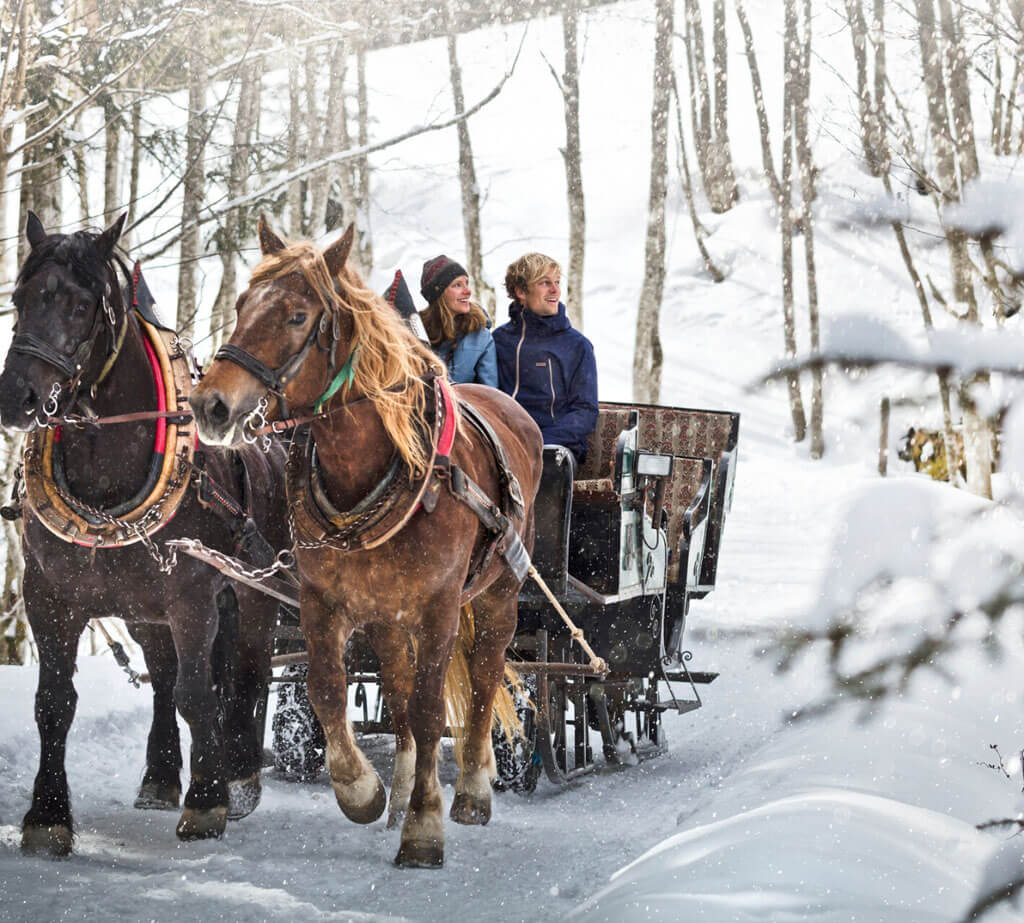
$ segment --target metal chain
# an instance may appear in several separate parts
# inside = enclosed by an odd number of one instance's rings
[[[103,521],[135,536],[157,564],[161,573],[170,574],[178,562],[176,549],[172,548],[169,555],[164,555],[151,537],[147,530],[150,525],[158,523],[162,518],[161,508],[166,501],[166,494],[149,509],[139,520],[129,521],[117,518],[99,508],[91,506],[67,493],[52,479],[50,483],[58,495],[70,506],[84,511]],[[183,467],[178,459],[179,477],[184,474]]]
[[[223,571],[235,576],[255,581],[261,581],[272,577],[280,572],[293,570],[296,563],[293,548],[282,549],[276,556],[272,564],[262,568],[247,568],[242,566],[239,560],[207,546],[197,539],[184,538],[174,540],[170,543],[174,546],[175,551],[179,548],[186,552],[193,551],[217,561]]]

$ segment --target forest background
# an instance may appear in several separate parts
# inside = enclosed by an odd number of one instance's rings
[[[4,0],[0,22],[0,298],[6,301],[24,252],[23,217],[33,209],[49,231],[104,226],[128,211],[126,247],[144,265],[164,316],[208,358],[230,331],[234,301],[256,259],[255,216],[264,210],[287,235],[325,240],[355,220],[360,267],[381,290],[399,265],[414,282],[419,263],[440,251],[464,259],[481,303],[501,323],[503,266],[525,249],[548,249],[563,259],[568,310],[598,347],[604,397],[691,404],[673,372],[672,338],[685,322],[686,305],[665,292],[717,298],[726,314],[756,285],[772,288],[763,319],[775,329],[781,388],[767,393],[788,408],[780,436],[794,443],[794,458],[817,460],[849,451],[849,387],[833,370],[855,368],[871,405],[855,423],[880,433],[877,465],[885,469],[899,429],[888,417],[935,426],[949,484],[997,501],[999,514],[1018,515],[1017,485],[992,474],[1015,469],[1009,437],[996,458],[1000,428],[1012,436],[1022,272],[1016,173],[1024,145],[1024,4],[1018,0],[655,0],[641,4],[314,3],[267,0],[192,3]],[[851,570],[848,607],[786,635],[784,663],[818,644],[834,654],[829,669],[838,696],[878,700],[921,667],[939,664],[967,615],[991,624],[1020,610],[1019,553],[1006,547],[1009,527],[978,538],[997,547],[1004,577],[977,586],[914,640],[844,671],[841,656],[862,630],[847,610],[884,606],[898,567],[881,557]],[[829,315],[851,263],[870,266],[866,239],[886,250],[875,267],[885,283],[867,295],[890,303],[893,328],[919,330],[923,347],[910,349],[891,331]],[[4,522],[1,660],[17,663],[33,658],[21,603],[17,524]],[[588,72],[588,50],[607,5],[643,23],[644,42],[620,50],[626,74]],[[406,55],[432,77],[396,90],[421,104],[422,117],[398,125],[373,73],[396,55]],[[490,69],[464,73],[460,50],[467,38],[499,24],[504,37]],[[494,146],[512,151],[530,175],[545,180],[510,197]],[[432,198],[434,210],[457,214],[461,240],[418,222]],[[524,68],[548,71],[547,96],[518,92]],[[9,485],[21,447],[4,433],[0,464]],[[531,22],[559,20],[561,43],[533,41]],[[883,362],[912,368],[878,381],[870,371]],[[647,93],[624,99],[615,86],[643,82]],[[646,137],[618,137],[641,122]]]

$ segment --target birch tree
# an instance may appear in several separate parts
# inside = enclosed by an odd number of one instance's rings
[[[801,213],[802,235],[804,244],[810,342],[811,351],[815,353],[820,350],[820,326],[816,266],[814,246],[814,222],[813,203],[815,198],[812,156],[808,128],[810,97],[811,33],[811,0],[803,0],[803,34],[799,47],[799,67],[793,95],[795,142],[801,189],[802,209]],[[812,370],[810,429],[810,456],[814,459],[821,458],[824,453],[823,418],[823,369],[819,366]]]
[[[262,60],[256,59],[242,65],[232,139],[226,188],[229,199],[235,200],[245,195],[251,158],[252,139],[256,128],[261,95]],[[227,213],[218,237],[222,269],[221,284],[213,307],[210,327],[215,346],[229,335],[238,288],[237,267],[238,255],[249,230],[248,209],[239,206]]]
[[[666,265],[666,238],[665,203],[667,188],[667,158],[670,97],[673,71],[672,53],[673,19],[673,0],[655,0],[654,72],[651,123],[651,159],[644,276],[639,302],[633,361],[633,400],[644,403],[657,403],[660,395],[663,355],[659,329]]]
[[[686,24],[684,36],[691,93],[691,108],[696,156],[704,187],[712,211],[721,213],[729,210],[738,198],[728,134],[727,69],[727,49],[724,0],[712,0],[713,21],[712,36],[714,79],[714,106],[712,106],[712,87],[707,68],[701,0],[685,0]]]
[[[798,95],[797,83],[800,66],[800,49],[797,28],[796,0],[785,0],[784,24],[784,58],[783,133],[780,212],[783,327],[786,358],[795,358],[797,349],[793,257],[794,215],[792,177],[793,168],[794,120],[795,101]],[[801,442],[806,436],[806,418],[798,373],[794,371],[787,375],[789,401],[795,441]]]
[[[186,157],[183,186],[179,259],[177,318],[176,329],[187,338],[193,338],[197,311],[196,274],[197,264],[200,254],[200,231],[198,219],[202,207],[205,185],[206,105],[207,89],[207,60],[206,47],[207,25],[202,16],[196,15],[193,19],[189,35],[188,64],[188,94],[189,108],[186,131]]]
[[[486,283],[483,274],[479,198],[479,190],[471,141],[467,121],[460,121],[457,126],[459,158],[459,172],[467,266],[472,281],[485,312],[493,319],[495,315],[496,301],[494,289]],[[454,28],[454,15],[450,3],[446,8],[449,19],[449,32],[447,40],[450,79],[455,110],[458,114],[465,110],[461,68],[458,61]]]
[[[936,180],[943,205],[959,201],[962,193],[961,183],[977,175],[977,161],[970,110],[965,61],[949,0],[938,0],[942,33],[947,45],[945,59],[952,87],[947,91],[947,79],[937,26],[935,0],[914,0],[927,102],[929,132],[934,153]],[[968,490],[983,496],[991,496],[991,461],[989,427],[970,399],[963,404]],[[951,270],[953,299],[959,307],[959,315],[969,324],[980,324],[980,318],[966,233],[956,229],[948,229],[946,235]]]
[[[856,74],[861,141],[866,166],[873,176],[881,176],[888,168],[888,153],[884,132],[884,116],[880,110],[884,100],[884,82],[880,88],[876,80],[874,87],[869,79],[868,56],[868,28],[861,0],[845,0],[847,17],[852,41]],[[875,0],[875,22],[877,35],[881,20],[883,0]]]
[[[561,151],[565,167],[569,225],[569,253],[566,292],[566,308],[571,323],[578,329],[583,329],[583,274],[585,254],[585,232],[586,224],[580,137],[580,104],[578,36],[579,0],[566,0],[562,13],[562,23],[564,54],[564,68],[560,78],[549,62],[549,67],[562,95],[565,116],[566,142]]]

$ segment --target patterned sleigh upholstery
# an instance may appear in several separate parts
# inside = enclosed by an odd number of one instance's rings
[[[618,435],[629,426],[630,415],[635,409],[639,416],[638,446],[643,450],[656,453],[711,459],[713,464],[711,505],[700,585],[709,590],[714,584],[718,550],[724,517],[730,503],[739,421],[739,414],[650,405],[636,405],[602,402],[599,406],[599,420],[589,440],[587,459],[578,471],[574,491],[574,501],[586,503],[614,503],[618,501],[614,489],[614,467]],[[679,475],[673,477],[665,495],[665,507],[668,513],[668,539],[670,549],[677,550],[683,527],[683,515],[701,485],[683,471],[694,472],[693,467],[681,466]],[[686,576],[679,574],[679,556],[674,552],[667,579],[673,584]]]

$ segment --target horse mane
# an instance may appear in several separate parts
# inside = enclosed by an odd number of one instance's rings
[[[335,321],[346,311],[353,323],[352,345],[359,345],[352,389],[371,400],[387,432],[414,478],[425,476],[430,460],[430,450],[421,436],[431,428],[427,425],[425,389],[412,386],[429,373],[443,378],[447,371],[431,350],[412,333],[399,315],[368,287],[356,271],[345,265],[337,276],[332,277],[320,250],[310,242],[291,242],[285,248],[265,257],[254,270],[250,284],[258,284],[298,272],[309,285]]]

